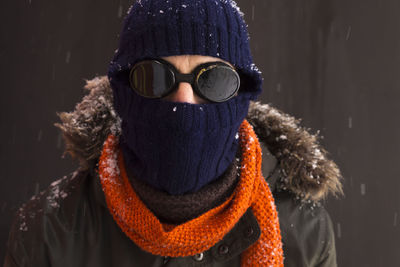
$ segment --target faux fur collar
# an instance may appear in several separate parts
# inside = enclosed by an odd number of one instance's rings
[[[328,159],[326,150],[319,145],[317,135],[312,135],[304,128],[299,125],[299,121],[269,105],[251,102],[247,119],[252,124],[259,139],[277,159],[282,175],[280,182],[281,188],[285,188],[304,200],[318,201],[324,198],[330,193],[334,195],[342,195],[341,175],[337,165],[332,161]],[[62,130],[66,144],[66,152],[79,159],[82,168],[87,168],[96,162],[101,152],[103,142],[110,133],[118,135],[120,131],[120,120],[113,108],[112,97],[112,91],[107,76],[101,76],[88,81],[85,87],[89,92],[76,107],[73,112],[65,112],[58,114],[62,122],[55,125]]]

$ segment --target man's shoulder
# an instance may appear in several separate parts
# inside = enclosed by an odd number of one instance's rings
[[[30,218],[34,219],[38,216],[47,216],[55,214],[60,214],[68,205],[72,201],[76,200],[77,196],[84,194],[83,190],[85,190],[84,183],[87,182],[88,175],[88,171],[76,171],[72,173],[54,181],[44,190],[34,196],[28,201],[21,206],[17,213],[18,217],[28,219],[26,220],[22,220],[21,231],[27,231],[27,224],[31,221],[37,221],[35,220],[27,220]]]
[[[331,265],[321,265],[324,266],[336,266],[336,256],[334,230],[330,216],[322,203],[309,200],[307,201],[295,196],[293,193],[282,190],[277,190],[274,194],[275,201],[277,208],[281,231],[283,244],[285,252],[285,266],[316,266],[324,261],[329,261]],[[304,262],[299,265],[298,258],[299,254]]]
[[[322,223],[331,222],[329,215],[322,202],[317,202],[309,200],[305,200],[300,198],[296,196],[292,193],[288,191],[278,189],[278,190],[274,192],[274,197],[277,208],[279,215],[285,223],[284,227],[296,228],[301,229],[303,233],[306,228],[313,229],[316,225]]]
[[[49,187],[34,196],[28,201],[22,205],[16,213],[11,229],[8,244],[8,255],[12,255],[14,261],[33,259],[45,254],[46,250],[46,243],[51,242],[52,238],[56,238],[57,233],[62,229],[62,231],[73,231],[74,225],[74,218],[80,215],[76,213],[82,209],[78,208],[83,205],[87,200],[89,173],[88,171],[76,171],[51,183]],[[24,264],[18,261],[18,265]],[[29,250],[24,248],[30,248]]]

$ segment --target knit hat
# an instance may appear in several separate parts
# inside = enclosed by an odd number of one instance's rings
[[[126,100],[125,91],[119,89],[118,83],[128,84],[129,70],[136,63],[144,59],[176,55],[202,55],[220,58],[231,63],[237,69],[241,79],[241,91],[248,91],[252,93],[252,100],[256,99],[261,92],[262,81],[261,74],[253,62],[249,45],[249,37],[246,24],[243,18],[243,14],[233,0],[138,0],[131,6],[125,19],[123,29],[120,36],[119,48],[110,64],[108,76],[114,89],[115,107],[120,116],[125,106],[122,102]]]

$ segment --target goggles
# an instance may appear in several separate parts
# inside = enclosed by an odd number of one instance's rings
[[[178,88],[178,83],[183,82],[190,83],[195,93],[201,97],[212,102],[223,102],[228,100],[235,96],[239,89],[240,85],[240,80],[239,75],[232,67],[225,63],[221,62],[210,62],[198,65],[190,74],[182,74],[170,63],[161,59],[155,60],[146,60],[139,62],[132,67],[129,77],[131,88],[141,96],[149,98],[161,98],[166,96]]]

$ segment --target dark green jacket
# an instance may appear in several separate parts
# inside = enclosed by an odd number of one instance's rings
[[[40,266],[67,267],[93,266],[97,267],[116,266],[120,267],[131,266],[149,267],[156,266],[240,266],[240,254],[260,238],[260,229],[258,223],[250,208],[230,232],[209,250],[197,255],[181,258],[168,258],[149,254],[138,247],[123,233],[114,221],[107,208],[95,167],[104,138],[112,131],[118,131],[118,121],[112,108],[108,81],[103,77],[88,82],[87,88],[91,90],[74,112],[61,115],[63,122],[59,127],[63,130],[67,143],[67,150],[81,160],[81,169],[69,176],[56,181],[47,189],[34,197],[21,207],[12,226],[4,267]],[[273,192],[278,211],[286,266],[336,266],[336,257],[334,233],[330,217],[319,201],[330,192],[335,194],[341,192],[340,175],[336,165],[326,158],[326,152],[319,146],[315,137],[299,126],[293,118],[267,105],[252,102],[247,119],[254,127],[263,147],[263,173]],[[93,119],[91,124],[87,116],[89,109]],[[97,136],[99,140],[94,140],[89,136]]]

